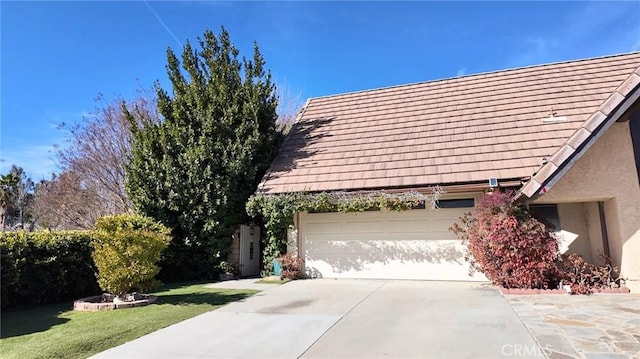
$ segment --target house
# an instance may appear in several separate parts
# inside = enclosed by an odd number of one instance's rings
[[[516,189],[519,198],[554,224],[561,240],[561,250],[580,253],[589,261],[598,262],[600,252],[608,254],[629,280],[628,286],[640,291],[640,104],[640,52],[535,66],[309,99],[299,115],[281,151],[257,190],[263,193],[348,191],[353,192],[383,191],[387,193],[426,192],[438,187],[444,192],[439,198],[437,210],[427,206],[402,212],[381,210],[355,213],[297,213],[292,247],[305,258],[307,270],[318,276],[336,278],[378,278],[456,280],[484,280],[482,275],[469,276],[462,244],[448,228],[473,207],[479,196],[498,187]]]

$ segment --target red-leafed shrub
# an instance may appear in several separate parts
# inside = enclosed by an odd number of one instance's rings
[[[450,229],[467,244],[467,252],[465,259],[470,262],[470,272],[479,271],[495,284],[508,288],[536,288],[541,289],[556,288],[558,284],[558,272],[556,264],[558,253],[557,240],[544,224],[534,218],[525,206],[513,203],[513,192],[496,192],[482,196],[473,211],[460,218],[461,222],[454,224]]]
[[[278,257],[278,261],[282,264],[282,271],[281,278],[293,280],[294,279],[300,279],[304,277],[304,261],[301,257],[288,253]]]
[[[562,255],[558,261],[559,278],[562,280],[562,284],[571,286],[571,294],[590,294],[595,290],[615,287],[620,286],[616,279],[619,269],[611,265],[609,259],[601,255],[607,264],[600,266],[585,262],[584,258],[577,254],[573,253],[566,255]]]

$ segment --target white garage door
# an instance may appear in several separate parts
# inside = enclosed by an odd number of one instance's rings
[[[468,264],[464,259],[464,246],[448,228],[462,216],[470,208],[456,208],[452,209],[395,211],[376,211],[353,213],[304,213],[300,215],[299,230],[301,237],[301,252],[305,258],[305,266],[310,274],[319,277],[334,278],[409,279],[442,280],[487,280],[483,275],[475,274],[473,278],[468,275]]]

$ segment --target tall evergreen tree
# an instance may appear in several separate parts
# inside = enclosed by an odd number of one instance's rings
[[[13,165],[7,175],[2,175],[0,179],[0,224],[3,231],[6,226],[13,229],[28,229],[29,227],[26,222],[31,221],[31,215],[29,207],[33,199],[34,182],[27,176],[22,167]]]
[[[184,46],[181,63],[170,48],[167,52],[167,71],[173,90],[171,94],[156,84],[159,112],[163,118],[158,122],[151,121],[134,129],[132,157],[127,168],[127,188],[130,199],[141,212],[158,220],[172,229],[172,241],[163,258],[161,276],[167,279],[183,279],[210,276],[215,263],[226,258],[234,228],[246,220],[245,202],[252,193],[277,152],[280,138],[276,126],[276,115],[277,100],[270,73],[264,69],[265,62],[255,43],[252,59],[238,59],[239,52],[230,40],[228,32],[223,28],[218,37],[208,29],[198,41],[199,48],[193,48],[189,42]]]

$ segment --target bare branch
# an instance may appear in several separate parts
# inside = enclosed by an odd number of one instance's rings
[[[128,104],[119,98],[107,103],[101,95],[97,97],[95,110],[83,118],[82,122],[71,125],[63,124],[59,127],[68,131],[67,146],[58,150],[58,155],[64,175],[50,181],[51,193],[55,193],[62,198],[58,199],[46,195],[42,195],[51,203],[38,204],[49,209],[65,207],[71,213],[58,213],[64,223],[63,227],[75,226],[82,229],[91,226],[99,216],[126,212],[132,207],[125,191],[126,172],[125,168],[131,153],[132,132],[129,117],[130,115],[138,127],[143,127],[147,123],[157,123],[159,118],[155,99],[141,91],[138,98]],[[84,207],[79,196],[90,203]],[[67,203],[58,203],[63,197]],[[85,208],[69,208],[78,205]],[[79,190],[79,193],[71,193]]]

